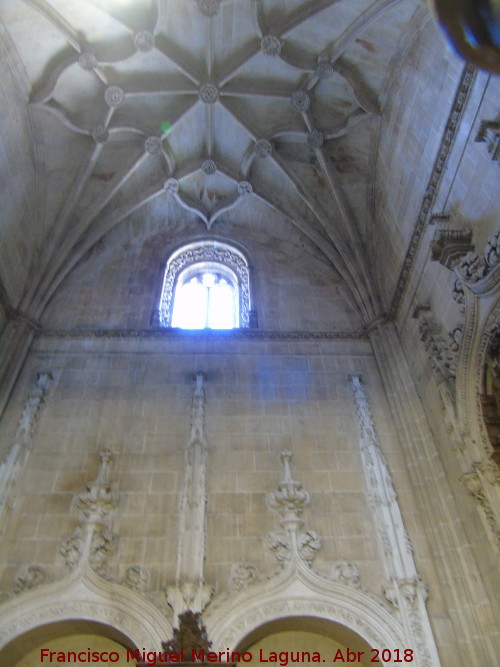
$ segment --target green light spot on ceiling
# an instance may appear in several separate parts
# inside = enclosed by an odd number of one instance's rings
[[[160,127],[163,133],[167,133],[171,128],[171,124],[167,121],[165,121],[161,123]]]

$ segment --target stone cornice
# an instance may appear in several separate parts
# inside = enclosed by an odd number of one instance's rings
[[[168,328],[152,328],[150,329],[41,329],[37,331],[37,337],[42,338],[85,339],[98,338],[121,339],[170,339],[189,340],[204,339],[243,340],[256,339],[269,340],[368,340],[367,333],[361,330],[343,331],[284,331],[248,329],[218,330],[183,330]]]
[[[447,122],[443,132],[442,138],[427,186],[424,194],[411,240],[402,267],[390,309],[390,316],[393,320],[398,312],[403,298],[426,225],[436,199],[444,172],[456,137],[458,133],[465,109],[477,72],[476,68],[470,64],[466,64],[463,70]]]

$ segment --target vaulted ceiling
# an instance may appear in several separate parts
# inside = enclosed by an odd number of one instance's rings
[[[110,233],[141,208],[151,203],[157,229],[172,228],[182,238],[182,227],[206,236],[218,235],[218,225],[237,243],[256,236],[263,244],[294,241],[334,268],[365,323],[381,312],[378,278],[366,250],[375,226],[374,198],[376,149],[388,86],[400,57],[427,10],[418,0],[2,0],[0,10],[5,60],[20,77],[10,88],[26,90],[26,99],[6,90],[12,108],[19,104],[19,116],[9,122],[29,136],[13,163],[26,188],[18,197],[26,200],[30,215],[4,215],[3,232],[6,243],[17,243],[17,262],[23,264],[13,282],[6,262],[1,277],[11,303],[36,319],[72,271],[97,244],[113,237]],[[145,241],[151,233],[151,225],[138,226],[133,233]]]

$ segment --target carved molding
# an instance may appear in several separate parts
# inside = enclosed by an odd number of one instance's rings
[[[89,569],[74,571],[63,579],[44,584],[31,589],[25,588],[22,595],[16,595],[0,606],[0,649],[26,632],[43,625],[76,618],[111,626],[130,638],[136,646],[152,647],[160,644],[166,632],[171,633],[172,629],[169,620],[152,603],[136,591],[104,579]]]
[[[256,329],[210,330],[193,331],[164,328],[160,329],[94,329],[90,330],[74,329],[45,329],[38,332],[37,337],[46,338],[65,339],[69,338],[80,339],[137,339],[190,338],[227,339],[300,340],[338,340],[342,341],[369,340],[366,330],[358,331],[277,331]]]
[[[179,273],[188,266],[205,262],[217,262],[230,268],[237,275],[240,300],[239,308],[240,318],[240,326],[244,328],[249,327],[250,293],[250,277],[248,265],[244,257],[239,251],[224,244],[213,242],[207,242],[203,242],[189,244],[173,255],[168,262],[164,280],[160,305],[160,320],[163,326],[170,326],[171,322],[174,293],[176,283]]]
[[[37,373],[37,379],[33,385],[24,406],[18,425],[13,444],[0,465],[0,535],[5,529],[6,523],[17,493],[17,481],[23,470],[32,446],[32,437],[43,407],[47,392],[53,379],[52,373],[47,372]]]
[[[416,653],[416,664],[423,667],[435,667],[440,664],[426,605],[428,595],[427,587],[418,575],[414,559],[413,550],[403,519],[387,463],[376,434],[372,416],[360,375],[351,375],[351,382],[361,431],[360,448],[368,495],[373,514],[381,558],[385,570],[386,582],[384,590],[387,599],[399,610],[405,631],[407,645],[411,645]]]
[[[277,619],[311,616],[342,624],[356,632],[375,648],[388,645],[403,646],[406,640],[400,621],[383,601],[358,586],[347,582],[333,581],[317,573],[301,560],[296,558],[292,567],[281,568],[274,577],[261,580],[237,592],[232,592],[213,601],[203,615],[215,647],[236,647],[254,629]]]
[[[442,136],[441,141],[433,167],[420,208],[410,243],[397,284],[390,310],[390,318],[395,319],[401,305],[402,301],[426,225],[430,213],[434,204],[450,153],[459,130],[466,106],[478,71],[472,64],[465,64],[449,116]]]
[[[167,601],[173,609],[175,618],[187,610],[201,612],[208,603],[213,592],[211,587],[204,580],[205,545],[206,539],[206,483],[208,448],[205,432],[205,401],[204,378],[203,373],[195,373],[195,385],[192,402],[190,435],[185,448],[184,471],[184,482],[179,504],[179,518],[177,560],[175,585],[167,588]]]
[[[434,235],[431,245],[431,261],[437,261],[446,268],[451,270],[461,260],[463,256],[475,249],[471,242],[472,238],[472,231],[469,229],[460,229],[452,227],[448,222],[439,226]]]

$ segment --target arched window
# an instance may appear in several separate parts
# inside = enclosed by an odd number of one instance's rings
[[[249,326],[250,314],[250,295],[248,262],[242,253],[234,247],[215,241],[201,241],[184,246],[171,255],[167,263],[160,305],[160,325],[190,329],[229,329]]]

